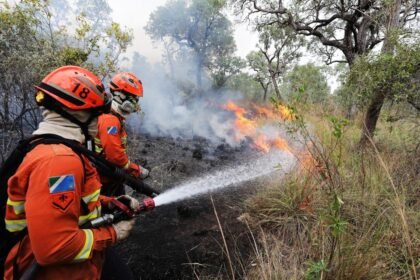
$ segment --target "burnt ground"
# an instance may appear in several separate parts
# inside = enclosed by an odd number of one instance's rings
[[[198,197],[158,207],[151,212],[144,214],[136,220],[136,227],[127,241],[117,246],[117,250],[133,271],[137,279],[205,279],[228,279],[230,274],[227,259],[224,253],[222,236],[217,221],[209,194]],[[198,176],[227,165],[232,165],[247,158],[250,154],[255,153],[245,144],[238,148],[233,149],[226,145],[212,146],[203,139],[185,140],[143,136],[130,144],[130,153],[137,162],[142,163],[151,170],[151,177],[145,180],[160,191],[168,189],[189,178]],[[246,265],[248,256],[252,251],[249,231],[244,224],[239,221],[244,200],[255,191],[255,182],[248,182],[243,186],[227,189],[212,195],[214,202],[237,274],[240,278],[242,270],[238,261]]]

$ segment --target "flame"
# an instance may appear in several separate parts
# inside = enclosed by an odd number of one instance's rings
[[[296,117],[292,110],[289,108],[285,106],[280,104],[276,104],[274,108],[270,108],[259,105],[253,103],[252,106],[255,111],[262,116],[268,119],[279,120],[294,120]]]
[[[254,103],[249,104],[248,108],[242,107],[232,101],[229,101],[221,107],[224,109],[233,112],[235,116],[234,124],[235,128],[234,134],[237,141],[247,138],[252,139],[253,146],[262,151],[267,153],[272,149],[276,149],[290,151],[287,141],[281,137],[279,131],[276,126],[277,126],[279,121],[290,120],[294,119],[294,113],[288,108],[279,104],[272,108],[265,106],[258,105]],[[275,132],[270,134],[265,133],[263,127],[269,125],[275,128]]]
[[[254,141],[254,145],[255,144],[257,148],[267,153],[268,152],[270,151],[270,145],[269,141],[268,141],[266,136],[260,133]]]

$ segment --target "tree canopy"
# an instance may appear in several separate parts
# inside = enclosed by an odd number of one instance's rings
[[[384,40],[384,35],[387,23],[387,16],[390,12],[390,5],[387,0],[361,1],[352,0],[348,1],[316,0],[304,1],[245,0],[234,0],[240,13],[243,13],[254,20],[257,26],[275,25],[281,28],[290,26],[296,33],[313,39],[322,46],[319,50],[328,63],[338,62],[345,62],[352,66],[356,56],[367,53]],[[415,19],[419,10],[417,0],[403,0],[400,21],[403,25]],[[336,55],[337,50],[345,58]]]
[[[286,28],[282,29],[272,26],[263,26],[258,28],[259,36],[259,41],[257,45],[258,51],[251,52],[247,57],[249,65],[256,73],[255,79],[260,82],[261,86],[266,90],[269,84],[273,86],[277,99],[282,100],[283,98],[280,92],[278,83],[287,70],[290,64],[298,59],[302,55],[299,51],[303,44],[303,40],[297,37],[291,30]],[[268,84],[262,76],[268,76],[270,80]]]
[[[330,91],[325,74],[323,73],[322,68],[311,63],[304,65],[296,65],[286,76],[284,80],[285,81],[284,86],[287,97],[289,101],[293,101],[295,103],[321,103],[325,101],[328,97]]]
[[[23,0],[13,5],[9,5],[5,2],[0,4],[0,126],[11,131],[18,131],[22,136],[25,127],[35,128],[39,117],[37,108],[32,97],[34,90],[33,85],[38,83],[49,72],[57,67],[70,64],[84,66],[103,77],[117,69],[117,61],[121,53],[125,51],[132,38],[131,32],[120,27],[118,23],[114,22],[107,18],[103,25],[96,25],[98,18],[110,13],[109,7],[99,12],[103,3],[98,2],[96,7],[99,14],[95,15],[76,14],[74,22],[70,25],[67,19],[72,12],[71,5],[66,1],[54,2],[31,0]],[[56,12],[61,7],[67,7],[66,17],[56,18],[62,14]],[[67,28],[72,25],[73,29]]]
[[[191,50],[194,57],[196,84],[200,90],[203,84],[202,80],[203,70],[207,68],[215,79],[215,86],[219,87],[223,85],[231,74],[236,73],[241,65],[240,59],[232,56],[236,48],[233,36],[232,24],[224,14],[223,10],[226,4],[225,1],[219,0],[195,0],[191,1],[179,0],[172,0],[152,13],[146,29],[147,33],[156,41],[162,40],[169,44],[176,43],[177,49],[172,48],[170,52],[176,52],[185,48]],[[173,53],[166,54],[172,57]]]

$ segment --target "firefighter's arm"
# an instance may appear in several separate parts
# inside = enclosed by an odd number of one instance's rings
[[[81,193],[83,181],[83,168],[79,156],[74,155],[56,156],[52,160],[47,160],[35,167],[30,177],[25,206],[26,210],[28,231],[32,249],[38,263],[42,265],[82,261],[89,259],[95,250],[102,250],[116,242],[115,230],[110,226],[103,227],[98,229],[80,229],[79,224]]]
[[[100,203],[104,206],[106,207],[110,207],[109,206],[111,202],[114,198],[115,197],[110,197],[102,195],[100,195],[99,198]]]
[[[106,159],[119,167],[123,168],[129,164],[129,160],[127,155],[124,149],[121,138],[121,132],[122,126],[120,121],[117,117],[113,116],[112,117],[108,117],[99,123],[98,128],[98,135],[103,148]]]

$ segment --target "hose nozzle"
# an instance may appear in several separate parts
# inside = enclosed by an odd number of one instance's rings
[[[138,211],[135,211],[138,213],[151,210],[155,208],[155,203],[153,199],[153,198],[148,197],[144,199],[140,203],[140,207]]]

